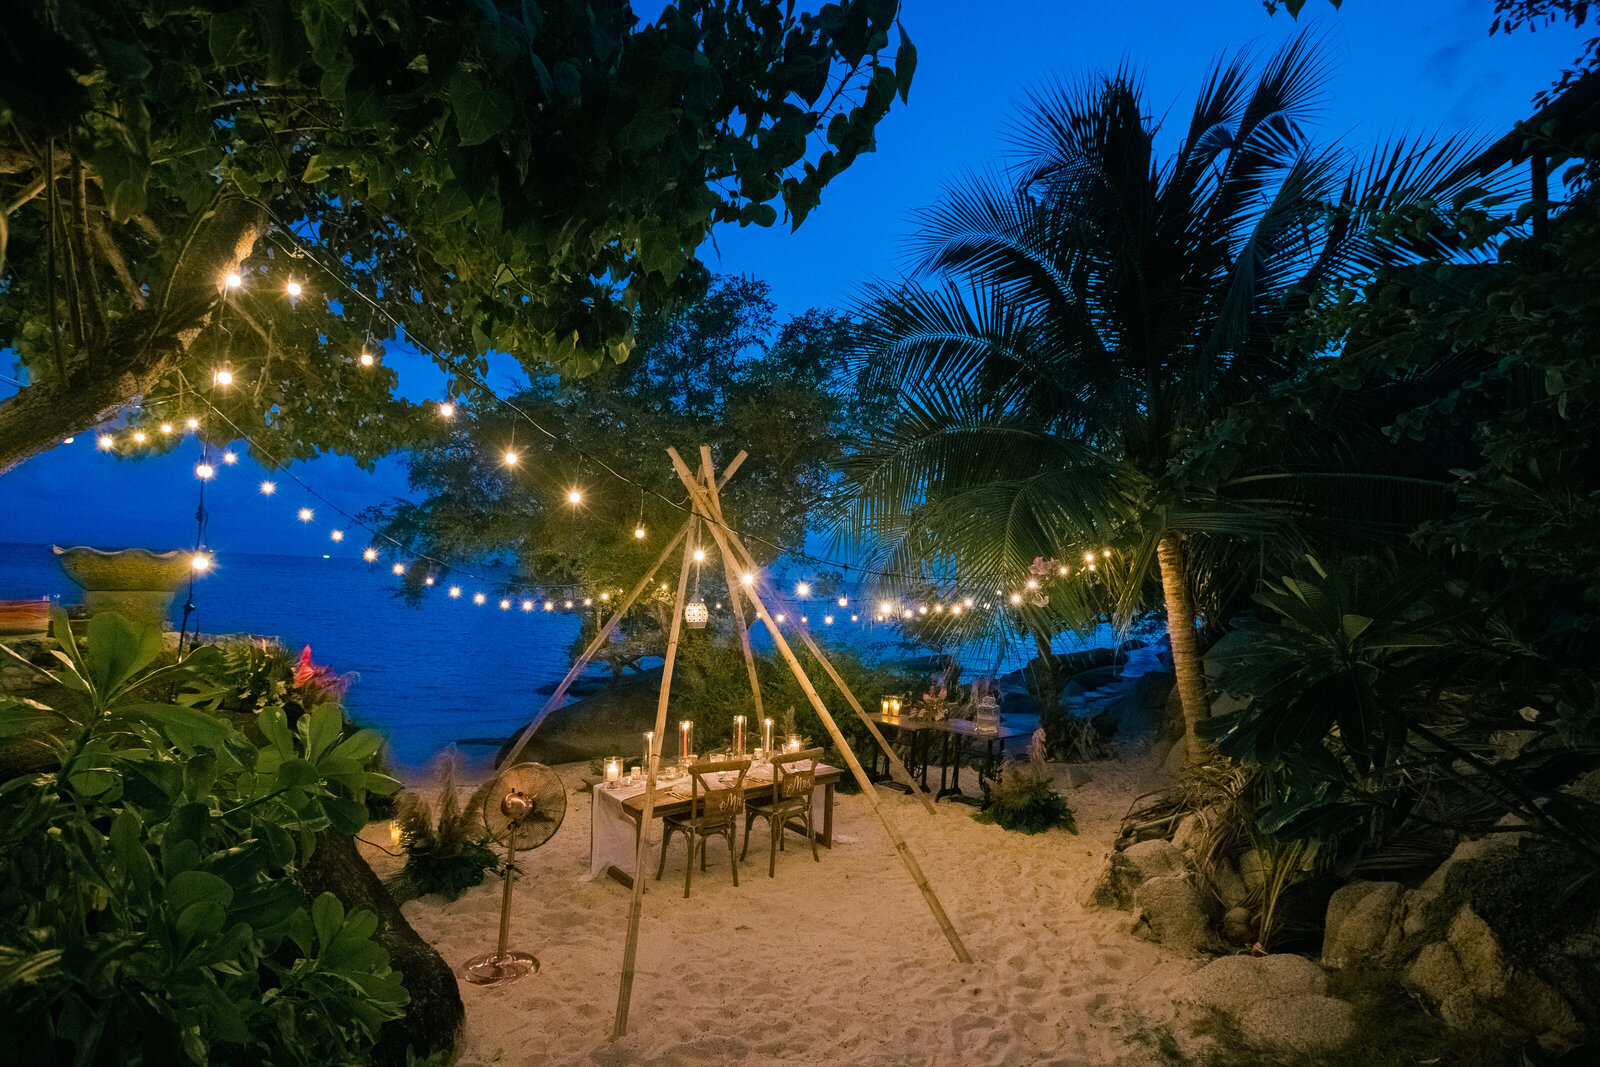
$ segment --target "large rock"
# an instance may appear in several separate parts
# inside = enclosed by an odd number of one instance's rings
[[[1137,843],[1120,852],[1112,852],[1082,902],[1087,906],[1129,908],[1133,905],[1135,890],[1143,883],[1154,877],[1181,875],[1187,872],[1183,856],[1170,842],[1163,839],[1153,839]]]
[[[1330,996],[1305,994],[1264,1000],[1247,1008],[1236,1019],[1241,1034],[1251,1045],[1287,1053],[1318,1053],[1345,1043],[1353,1032],[1354,1010],[1351,1004]]]
[[[1192,954],[1218,946],[1206,905],[1206,899],[1186,873],[1154,877],[1137,887],[1135,901],[1140,917],[1135,934],[1181,952]]]
[[[1398,911],[1403,893],[1403,886],[1397,882],[1356,881],[1342,887],[1334,892],[1327,908],[1322,957],[1324,966],[1340,968],[1356,963],[1371,963],[1397,943],[1399,934]]]
[[[1405,938],[1415,937],[1432,927],[1440,926],[1451,917],[1456,902],[1447,891],[1454,871],[1461,866],[1486,858],[1516,845],[1521,834],[1496,834],[1461,842],[1444,862],[1416,890],[1405,895],[1402,929]]]
[[[1327,986],[1327,975],[1316,963],[1304,957],[1290,954],[1275,954],[1258,957],[1243,955],[1224,956],[1204,966],[1189,977],[1187,994],[1180,998],[1197,1005],[1225,1011],[1238,1016],[1257,1001],[1308,995],[1324,996]]]

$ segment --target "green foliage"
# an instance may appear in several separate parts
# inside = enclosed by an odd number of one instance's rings
[[[26,732],[52,751],[48,769],[0,784],[0,999],[8,1017],[0,1032],[0,1059],[10,1062],[306,1063],[358,1061],[383,1021],[398,1016],[407,996],[375,935],[378,918],[367,910],[349,912],[330,894],[311,899],[289,877],[323,829],[353,832],[365,822],[364,798],[393,792],[399,784],[371,769],[381,738],[369,731],[348,732],[336,704],[311,707],[291,729],[282,706],[266,706],[247,735],[210,711],[159,699],[159,693],[214,690],[237,682],[216,676],[220,658],[215,649],[199,648],[176,662],[161,666],[161,631],[105,612],[94,617],[80,643],[59,611],[53,625],[60,667],[45,673],[65,695],[49,709],[0,700],[0,736]],[[14,728],[42,714],[52,725],[44,734]]]
[[[455,789],[455,761],[448,759],[441,765],[437,781],[439,793],[437,818],[426,798],[413,793],[403,793],[396,818],[406,859],[403,869],[385,883],[399,902],[435,892],[452,902],[468,889],[481,884],[486,873],[500,866],[483,822],[482,795],[475,795],[464,810],[461,806]]]
[[[1011,760],[1005,764],[998,779],[986,796],[981,810],[975,817],[981,822],[997,824],[1004,829],[1034,834],[1057,827],[1076,833],[1075,818],[1068,802],[1053,787],[1049,770],[1045,762],[1042,739],[1036,738],[1025,760]]]
[[[33,388],[51,395],[91,391],[113,409],[137,396],[152,420],[199,412],[191,392],[221,362],[233,367],[235,388],[210,399],[281,459],[334,449],[366,462],[422,435],[432,420],[396,395],[393,371],[356,363],[361,347],[402,334],[462,379],[484,373],[489,352],[510,353],[535,373],[551,365],[581,375],[627,358],[636,321],[703,292],[707,272],[695,256],[714,224],[800,225],[828,183],[874,145],[874,128],[909,89],[917,60],[893,0],[845,0],[809,14],[786,5],[700,0],[669,5],[648,25],[624,2],[418,4],[405,0],[204,0],[175,6],[162,0],[26,0],[6,21],[14,62],[0,100],[0,196],[11,212],[0,238],[0,344],[15,350]],[[50,410],[38,398],[0,405],[0,426],[8,414]],[[243,286],[223,296],[218,281],[242,259]],[[39,424],[34,449],[74,427]],[[231,433],[213,417],[201,432],[220,442]],[[296,302],[282,298],[290,276],[306,287]]]

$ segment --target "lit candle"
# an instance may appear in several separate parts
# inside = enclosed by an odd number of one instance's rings
[[[791,735],[785,744],[784,749],[787,752],[798,752],[801,748],[801,738]]]
[[[403,836],[401,827],[398,821],[391,821],[391,826],[390,835],[392,844],[397,847],[401,845],[403,840]]]
[[[770,718],[763,718],[763,740],[762,747],[765,752],[770,753],[772,750],[772,740],[774,721]]]
[[[691,757],[691,735],[693,724],[691,720],[682,720],[680,724],[681,737],[680,742],[680,764],[688,767]]]
[[[605,765],[605,780],[608,782],[614,782],[620,780],[622,768],[622,761],[620,757],[613,757],[608,759]]]
[[[644,742],[644,756],[641,768],[641,773],[649,775],[651,767],[651,756],[653,737],[653,731],[648,731],[643,734]]]
[[[733,717],[734,729],[734,759],[744,758],[744,730],[747,716],[737,715]]]

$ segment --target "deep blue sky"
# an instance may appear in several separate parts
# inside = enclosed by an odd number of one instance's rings
[[[1150,107],[1181,125],[1205,70],[1216,56],[1250,44],[1264,52],[1307,25],[1322,35],[1333,70],[1321,135],[1364,147],[1399,132],[1475,132],[1497,136],[1531,111],[1530,101],[1579,50],[1579,34],[1564,27],[1491,39],[1492,0],[1347,0],[1337,12],[1324,0],[1310,0],[1298,25],[1282,13],[1269,18],[1258,0],[990,0],[904,0],[903,20],[921,55],[909,107],[897,108],[879,128],[877,153],[863,157],[825,191],[822,205],[799,231],[719,230],[701,255],[715,272],[752,274],[768,281],[783,314],[843,303],[862,280],[895,273],[915,213],[964,171],[989,166],[1005,148],[1007,125],[1027,90],[1055,76],[1073,80],[1129,62],[1144,73]],[[180,547],[193,539],[195,448],[144,461],[120,461],[95,451],[91,431],[0,478],[0,540]],[[366,537],[357,529],[341,544],[330,543],[331,511],[280,475],[280,494],[266,499],[256,491],[263,473],[246,460],[221,472],[208,491],[211,524],[208,539],[215,551],[358,555]],[[295,467],[309,485],[350,512],[405,490],[402,468],[391,460],[370,476],[332,457]],[[424,395],[439,382],[424,364],[405,378],[415,392]],[[318,508],[317,521],[307,526],[294,518],[302,504]]]

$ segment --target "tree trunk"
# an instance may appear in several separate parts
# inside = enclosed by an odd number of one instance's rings
[[[33,382],[0,403],[0,476],[35,455],[111,417],[154,387],[161,379],[177,368],[220,295],[219,278],[247,257],[266,228],[263,208],[252,202],[229,198],[219,201],[195,229],[164,289],[154,296],[151,306],[131,312],[115,324],[108,339],[92,348],[66,352],[64,375],[41,367],[30,375]]]
[[[1196,637],[1195,612],[1182,545],[1174,535],[1163,536],[1158,545],[1158,556],[1167,616],[1167,626],[1177,687],[1184,720],[1184,734],[1187,740],[1189,763],[1193,765],[1204,761],[1208,746],[1197,736],[1196,727],[1210,717],[1205,680]]]

